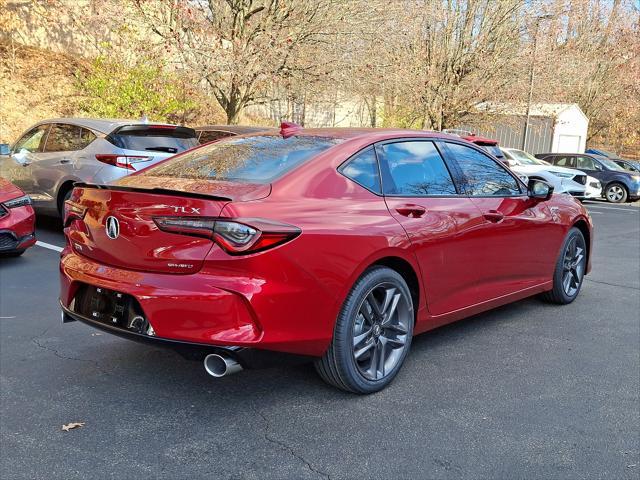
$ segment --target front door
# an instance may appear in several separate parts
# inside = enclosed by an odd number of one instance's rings
[[[452,174],[434,142],[414,139],[382,143],[376,146],[383,182],[385,201],[392,216],[402,225],[412,242],[412,246],[421,270],[425,295],[430,315],[440,315],[477,303],[476,282],[476,269],[477,252],[481,247],[476,230],[484,222],[478,210],[469,198],[459,193],[452,178]]]
[[[490,300],[540,284],[551,279],[557,254],[556,250],[563,234],[561,225],[553,222],[553,214],[545,203],[528,197],[525,186],[500,163],[479,150],[469,146],[455,143],[446,143],[446,152],[459,168],[464,179],[462,185],[469,198],[479,210],[484,220],[477,228],[480,247],[475,251],[478,280],[478,294],[482,301]]]
[[[37,160],[42,151],[49,127],[49,125],[41,125],[30,130],[19,139],[13,147],[10,156],[2,164],[2,170],[1,175],[9,180],[17,186],[27,194],[33,194],[34,190],[34,183],[32,173],[32,166]]]

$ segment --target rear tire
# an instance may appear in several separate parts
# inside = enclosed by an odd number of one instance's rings
[[[360,394],[374,393],[386,387],[398,373],[409,351],[413,334],[414,320],[413,301],[407,284],[399,273],[387,267],[377,266],[368,270],[358,279],[348,295],[337,318],[332,341],[326,353],[315,362],[315,368],[325,382],[343,390]]]
[[[580,292],[583,283],[586,270],[587,260],[587,255],[586,242],[582,233],[578,228],[574,227],[570,229],[563,243],[553,276],[553,289],[542,294],[541,297],[546,302],[564,305],[573,302]]]
[[[68,189],[61,192],[58,199],[58,211],[61,219],[63,219],[64,215],[64,205],[66,201],[70,199],[73,189],[73,185],[71,185]]]
[[[628,193],[625,186],[619,183],[611,183],[606,187],[604,196],[608,202],[613,203],[625,203],[628,197]]]

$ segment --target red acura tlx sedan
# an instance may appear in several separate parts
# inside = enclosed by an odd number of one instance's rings
[[[218,376],[292,359],[313,357],[319,376],[332,385],[351,392],[370,393],[384,388],[396,376],[408,353],[413,335],[534,294],[556,304],[568,304],[577,297],[591,262],[592,222],[583,206],[569,195],[553,195],[551,186],[534,180],[527,186],[486,151],[457,137],[421,131],[365,129],[308,129],[286,124],[281,131],[236,136],[193,149],[109,185],[78,184],[66,205],[65,228],[67,243],[60,262],[63,321],[77,320],[130,339],[166,345],[202,361],[209,375]]]
[[[35,230],[35,215],[30,197],[25,195],[23,191],[8,181],[0,177],[0,256],[18,256],[24,253],[26,249],[32,246],[36,243]]]

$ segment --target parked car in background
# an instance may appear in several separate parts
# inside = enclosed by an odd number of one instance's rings
[[[504,161],[504,155],[502,151],[499,146],[499,141],[485,137],[480,136],[473,134],[469,135],[462,135],[461,138],[478,146],[485,150],[501,161]]]
[[[7,180],[0,177],[0,256],[18,256],[23,254],[25,250],[35,244],[36,240],[35,233],[35,213],[31,205],[31,199],[24,192]]]
[[[567,193],[579,199],[592,198],[600,198],[602,193],[602,189],[597,180],[593,179],[589,182],[588,177],[585,173],[578,170],[555,166],[536,158],[530,154],[522,150],[502,147],[501,149],[505,159],[505,163],[514,171],[520,174],[526,175],[530,179],[535,179],[542,180],[553,186],[555,193]]]
[[[640,160],[632,160],[620,157],[618,154],[611,152],[603,150],[597,149],[587,149],[585,153],[589,153],[606,157],[614,162],[624,169],[634,172],[640,172]]]
[[[75,182],[91,182],[105,184],[197,145],[196,133],[193,129],[174,125],[134,121],[73,118],[61,118],[39,122],[24,133],[5,155],[0,155],[0,174],[14,183],[30,196],[36,212],[51,215],[62,215],[64,201],[69,196]]]
[[[536,158],[540,158],[557,166],[561,166],[580,170],[586,173],[590,176],[597,178],[602,184],[604,198],[608,201],[614,203],[622,203],[628,201],[634,201],[640,198],[640,175],[629,171],[621,167],[613,161],[605,157],[593,154],[578,154],[546,153],[544,154],[536,154]]]
[[[135,340],[196,352],[208,373],[217,378],[262,363],[271,351],[313,357],[319,375],[330,384],[350,392],[371,393],[386,387],[399,371],[409,351],[413,335],[480,312],[536,294],[555,304],[568,304],[577,298],[591,259],[591,221],[583,206],[567,195],[554,195],[546,182],[521,183],[516,175],[483,149],[455,137],[431,132],[375,129],[304,129],[288,126],[279,133],[262,133],[222,139],[176,156],[108,186],[85,184],[76,186],[67,205],[65,247],[60,258],[62,320],[78,320],[108,332]]]
[[[249,126],[231,125],[207,125],[193,128],[196,132],[199,144],[203,144],[218,140],[227,137],[271,130],[278,131],[270,127]]]

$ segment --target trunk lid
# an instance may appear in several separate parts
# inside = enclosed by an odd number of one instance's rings
[[[178,274],[194,273],[201,269],[203,262],[214,243],[211,239],[184,235],[160,230],[154,220],[155,217],[187,217],[198,219],[217,217],[227,203],[248,198],[261,198],[270,192],[269,185],[224,184],[202,186],[203,182],[191,184],[183,179],[174,179],[147,177],[138,177],[139,181],[119,181],[117,185],[105,186],[77,184],[70,202],[75,210],[84,211],[82,220],[69,221],[65,232],[72,247],[76,253],[106,265],[132,270]]]

